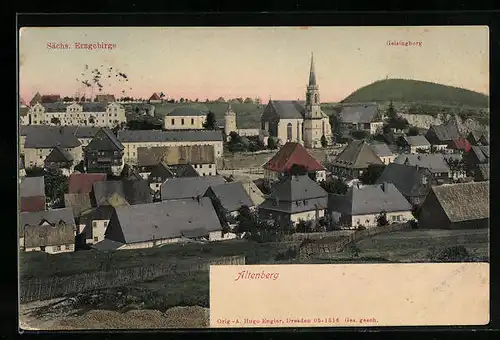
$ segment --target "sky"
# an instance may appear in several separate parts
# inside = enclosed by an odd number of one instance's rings
[[[19,36],[19,93],[28,102],[36,92],[66,96],[112,93],[116,96],[127,96],[147,98],[154,92],[163,92],[167,98],[216,99],[222,96],[226,99],[241,97],[284,100],[304,99],[309,75],[311,53],[314,53],[316,75],[322,102],[338,102],[360,87],[385,78],[402,78],[429,81],[468,89],[489,94],[489,31],[487,26],[457,26],[421,27],[219,27],[106,27],[87,27],[21,28]],[[96,68],[102,72],[101,92],[81,83],[92,78],[91,71]],[[97,43],[114,44],[114,49],[76,49],[75,43]],[[388,41],[412,42],[412,46],[388,45]],[[66,44],[71,48],[61,49],[48,48],[50,44]],[[125,74],[128,80],[115,74],[116,70]]]

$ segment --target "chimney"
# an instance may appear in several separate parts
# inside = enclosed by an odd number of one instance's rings
[[[386,190],[386,184],[384,181],[381,185],[381,188],[384,193]]]

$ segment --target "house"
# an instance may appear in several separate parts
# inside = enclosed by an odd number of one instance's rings
[[[40,93],[38,91],[31,100],[29,104],[29,106],[32,106],[40,102],[41,102],[42,97]]]
[[[482,171],[478,168],[482,164],[489,164],[490,160],[490,153],[489,146],[471,146],[469,152],[463,154],[463,162],[466,170],[469,175],[473,177],[477,177],[478,172]]]
[[[105,205],[112,205],[109,200],[111,198],[116,195],[131,205],[140,204],[151,203],[152,201],[151,189],[147,180],[119,180],[115,181],[100,181],[93,183],[93,189],[91,198],[92,204],[95,207]]]
[[[200,177],[199,173],[195,170],[193,166],[189,164],[179,164],[177,165],[170,165],[169,168],[172,172],[176,178],[185,177]]]
[[[98,243],[104,240],[104,235],[111,217],[116,207],[109,205],[103,206],[92,208],[84,212],[76,218],[76,223],[78,227],[78,230],[76,238],[76,244],[81,246]]]
[[[403,223],[414,219],[412,213],[412,206],[394,184],[390,183],[380,183],[382,184],[368,185],[361,187],[354,186],[348,190],[347,195],[339,195],[331,194],[329,198],[329,211],[332,217],[336,219],[331,222],[349,229],[354,229],[362,226],[368,228],[377,226],[379,216],[385,214],[388,223]]]
[[[450,169],[451,174],[451,178],[455,181],[462,180],[466,178],[467,176],[467,170],[465,165],[463,161],[463,157],[461,153],[453,153],[449,154],[443,154],[444,158],[448,165]]]
[[[469,142],[466,138],[462,137],[458,139],[453,140],[448,143],[448,149],[453,150],[458,153],[469,152],[471,148],[471,146]]]
[[[297,165],[304,168],[318,182],[326,180],[326,169],[322,166],[320,162],[310,155],[306,149],[300,144],[296,142],[287,142],[269,161],[264,164],[264,177],[266,180],[273,181],[279,180],[288,173],[290,173],[292,166]]]
[[[461,136],[456,119],[450,119],[446,124],[438,125],[431,125],[427,132],[426,131],[425,137],[430,143],[432,147],[436,150],[443,150],[447,149],[449,143],[454,140],[458,140]]]
[[[20,155],[18,165],[18,171],[19,179],[22,180],[25,176],[26,178],[26,174],[24,162],[24,155]]]
[[[475,171],[474,176],[474,180],[479,182],[480,181],[488,181],[490,178],[490,164],[488,163],[484,163],[486,164],[478,164],[477,167],[477,171]]]
[[[151,189],[154,193],[154,200],[161,200],[161,184],[165,182],[167,179],[174,178],[175,176],[174,172],[167,167],[162,161],[155,166],[151,170],[148,176],[148,181]]]
[[[265,199],[265,198],[262,192],[255,183],[251,180],[247,179],[239,182],[242,183],[244,189],[252,200],[254,206],[259,206]]]
[[[392,183],[406,199],[411,204],[414,206],[420,206],[430,190],[432,185],[437,185],[438,183],[436,179],[435,179],[429,169],[421,167],[395,163],[388,164],[376,182],[376,184],[388,183]]]
[[[433,154],[403,154],[398,156],[393,162],[400,164],[404,164],[412,166],[417,166],[429,169],[433,176],[440,184],[448,182],[453,176],[453,175],[444,155],[440,153]]]
[[[341,129],[345,131],[364,131],[372,135],[373,135],[381,131],[383,126],[383,122],[377,108],[376,104],[360,104],[362,105],[348,106],[343,107],[339,117],[340,119]]]
[[[74,159],[72,155],[65,149],[59,146],[55,146],[49,154],[44,161],[44,168],[50,170],[61,170],[64,176],[69,176],[73,172],[74,164]]]
[[[114,101],[107,103],[94,102],[70,103],[57,102],[49,103],[37,103],[30,107],[27,120],[29,125],[59,125],[64,126],[68,125],[77,126],[88,126],[107,127],[112,128],[122,123],[126,123],[125,108],[119,103]]]
[[[271,193],[258,208],[260,219],[277,222],[282,227],[289,226],[293,228],[301,221],[313,221],[317,222],[325,216],[328,200],[328,195],[326,191],[307,175],[302,175],[298,176],[289,176],[285,178],[280,182],[276,183]]]
[[[107,174],[91,173],[73,173],[69,176],[68,183],[68,193],[64,194],[65,207],[70,207],[73,209],[73,213],[75,217],[79,216],[81,212],[91,209],[92,205],[91,198],[91,194],[93,187],[93,183],[101,181],[106,181],[107,177]]]
[[[431,150],[431,146],[430,142],[426,138],[426,137],[422,135],[412,136],[405,136],[400,136],[400,144],[404,152],[413,154],[422,153],[429,153]]]
[[[239,214],[239,209],[244,206],[248,207],[251,210],[255,210],[254,204],[250,197],[243,187],[243,183],[239,182],[230,182],[226,183],[210,186],[205,193],[204,196],[211,199],[221,222],[223,226],[227,225],[233,228],[236,224],[236,219]]]
[[[228,234],[223,234],[222,227],[210,199],[206,197],[198,199],[188,199],[173,201],[165,201],[147,204],[143,204],[120,207],[116,208],[109,222],[105,235],[105,239],[120,243],[117,249],[134,249],[149,248],[162,245],[182,242],[183,240],[192,238],[213,241],[217,241],[235,237]]]
[[[391,150],[387,144],[378,142],[376,143],[371,143],[370,145],[373,149],[378,157],[379,157],[383,164],[387,165],[393,162],[396,156],[396,154],[391,151]]]
[[[52,152],[54,148],[59,147],[68,152],[73,158],[74,165],[83,159],[83,154],[81,144],[75,135],[66,130],[60,128],[58,129],[54,129],[42,130],[38,129],[30,131],[25,138],[23,150],[25,161],[25,166],[30,167],[44,167],[47,156]]]
[[[225,183],[225,180],[220,176],[204,176],[202,177],[190,177],[174,178],[166,180],[161,186],[161,197],[162,201],[169,200],[190,199],[203,196],[208,188],[211,186]]]
[[[185,106],[182,107],[178,107],[164,116],[164,130],[199,130],[204,129],[204,124],[206,121],[207,113],[209,112],[202,111],[193,107]]]
[[[42,211],[46,209],[46,202],[45,185],[44,176],[38,177],[27,177],[21,180],[19,185],[20,203],[20,212],[35,212]]]
[[[427,229],[468,229],[485,228],[489,227],[490,208],[489,185],[489,181],[474,182],[434,186],[425,200],[419,215],[419,227]]]
[[[212,145],[214,148],[214,155],[215,159],[222,157],[223,147],[223,136],[221,131],[204,130],[196,131],[183,130],[179,131],[141,130],[124,130],[118,132],[118,138],[124,146],[124,161],[128,164],[137,165],[137,149],[141,147],[155,147],[178,146],[207,145]]]
[[[359,178],[366,169],[371,165],[382,165],[383,163],[374,150],[365,140],[354,140],[347,145],[336,157],[331,164],[333,174],[339,177],[350,179]]]
[[[116,137],[111,130],[102,127],[96,134],[90,143],[85,147],[84,154],[84,162],[87,172],[92,173],[105,173],[117,176],[122,172],[124,165],[123,159],[124,157],[124,147],[120,141]]]
[[[71,208],[64,208],[34,212],[21,212],[19,219],[20,233],[20,247],[25,251],[40,251],[52,254],[67,252],[73,252],[75,249],[75,240],[76,228],[73,214]]]
[[[329,145],[332,141],[332,129],[330,125],[329,118],[327,114],[321,110],[319,87],[317,83],[313,57],[311,54],[311,60],[308,84],[306,88],[306,98],[305,102],[299,101],[270,100],[264,110],[261,117],[261,130],[267,131],[270,137],[276,138],[281,145],[287,142],[297,142],[309,148],[319,148],[323,146],[321,142],[323,135]]]
[[[182,146],[143,147],[137,148],[137,167],[140,174],[147,177],[152,168],[161,162],[168,166],[172,165],[189,164],[193,166],[193,167],[200,176],[214,176],[217,174],[215,154],[213,145],[186,145]]]
[[[148,99],[149,103],[161,103],[162,101],[161,97],[156,93],[152,93],[154,94]]]
[[[474,146],[485,146],[489,145],[489,135],[487,132],[481,131],[472,131],[467,135],[467,139],[470,144]]]
[[[105,103],[106,104],[110,102],[115,102],[116,100],[114,95],[110,94],[97,94],[95,98],[95,102],[101,103]]]

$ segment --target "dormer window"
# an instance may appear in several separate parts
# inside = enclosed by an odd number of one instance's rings
[[[426,176],[422,176],[422,177],[421,181],[423,185],[426,185],[428,182],[428,180]]]

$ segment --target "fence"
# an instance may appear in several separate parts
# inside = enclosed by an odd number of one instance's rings
[[[347,246],[353,242],[359,241],[363,238],[389,232],[403,231],[412,229],[409,223],[404,223],[402,224],[392,224],[385,226],[376,227],[363,230],[358,230],[336,241],[331,243],[318,245],[313,243],[307,244],[300,248],[298,252],[300,258],[306,258],[323,253],[331,253],[343,251]]]
[[[102,271],[87,273],[64,277],[55,277],[22,281],[20,285],[20,297],[21,303],[55,298],[64,296],[68,294],[77,293],[99,289],[117,287],[136,282],[148,281],[163,276],[175,273],[192,273],[202,271],[209,270],[210,265],[244,265],[246,261],[243,255],[224,257],[208,260],[195,259],[175,264],[164,264],[120,269],[108,271]]]
[[[333,231],[325,232],[303,233],[296,233],[289,235],[282,236],[285,241],[301,241],[305,239],[309,239],[314,240],[322,239],[328,237],[341,237],[348,236],[354,233],[356,231],[354,230],[337,230]]]

